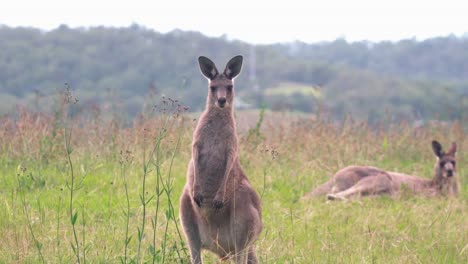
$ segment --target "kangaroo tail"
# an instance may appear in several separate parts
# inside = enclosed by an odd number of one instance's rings
[[[302,199],[306,199],[323,196],[326,194],[330,193],[333,187],[334,183],[333,179],[330,179],[330,180],[319,186],[312,191],[308,193],[305,194],[302,198]]]

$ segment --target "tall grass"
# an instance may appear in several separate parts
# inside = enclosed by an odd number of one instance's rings
[[[25,181],[26,181],[25,177],[31,177],[31,175],[26,175],[27,168],[20,165],[18,171],[17,175],[18,187],[18,191],[20,198],[27,226],[28,229],[35,246],[38,254],[42,263],[45,263],[44,257],[42,253],[42,243],[38,240],[32,227],[32,220],[30,216],[29,207],[28,202],[27,202],[25,197],[24,190]]]
[[[252,184],[262,197],[264,229],[256,246],[261,263],[466,263],[468,259],[468,210],[466,132],[463,122],[436,123],[417,128],[406,122],[373,126],[348,118],[341,122],[328,120],[324,117],[287,113],[249,111],[236,113],[239,127],[241,163]],[[198,114],[184,114],[184,108],[175,100],[153,97],[148,104],[148,111],[126,124],[113,113],[106,115],[94,109],[80,111],[80,102],[71,105],[74,109],[69,115],[64,108],[50,114],[33,112],[24,107],[18,108],[17,116],[0,118],[0,202],[5,209],[0,211],[0,263],[16,262],[23,263],[42,262],[65,263],[75,262],[134,263],[188,263],[188,253],[178,219],[178,199],[185,183],[185,174],[190,155],[191,136]],[[395,201],[386,197],[341,203],[328,203],[323,199],[300,201],[301,196],[329,178],[338,169],[351,164],[369,165],[430,178],[435,160],[429,144],[433,138],[447,146],[452,140],[458,143],[458,175],[462,192],[457,199],[405,196]],[[203,256],[207,263],[216,263],[218,258],[208,253]],[[28,170],[13,177],[19,166]]]
[[[119,259],[123,263],[127,263],[128,255],[128,247],[131,240],[132,236],[129,235],[130,211],[130,201],[128,189],[128,180],[126,174],[126,168],[132,161],[131,152],[128,150],[120,150],[120,157],[119,161],[120,165],[120,175],[122,179],[125,192],[125,196],[126,206],[125,210],[123,211],[123,215],[125,218],[125,227],[124,250],[124,256]]]
[[[63,106],[65,110],[63,112],[63,135],[65,151],[69,168],[70,182],[67,186],[70,190],[69,199],[69,214],[70,220],[73,236],[73,241],[71,244],[72,249],[75,254],[77,263],[81,263],[80,252],[80,244],[78,238],[76,227],[76,222],[78,218],[78,211],[74,209],[74,193],[77,188],[75,180],[75,173],[72,160],[71,155],[73,151],[71,144],[72,133],[73,129],[73,123],[70,123],[68,115],[70,111],[72,105],[76,104],[78,101],[73,95],[70,88],[66,83],[66,89],[63,95]],[[83,227],[83,246],[85,246],[85,231]],[[85,253],[83,249],[83,259],[85,259]],[[84,223],[84,218],[82,222]]]

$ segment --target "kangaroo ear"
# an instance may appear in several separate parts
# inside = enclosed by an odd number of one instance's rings
[[[224,71],[224,73],[227,77],[227,78],[232,80],[233,79],[240,73],[242,67],[243,57],[240,55],[234,57],[228,62]]]
[[[434,154],[438,157],[442,157],[444,154],[444,152],[443,152],[441,144],[438,141],[434,140],[432,142],[432,147]]]
[[[218,75],[218,71],[215,65],[209,58],[202,56],[201,55],[198,59],[199,65],[201,72],[204,76],[210,80],[212,80]]]
[[[452,142],[452,144],[450,148],[447,152],[447,155],[455,156],[457,151],[457,146],[455,142]]]

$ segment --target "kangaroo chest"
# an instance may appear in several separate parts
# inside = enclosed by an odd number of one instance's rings
[[[198,154],[196,162],[198,172],[197,177],[203,182],[208,185],[218,185],[220,181],[223,177],[226,171],[227,160],[229,152],[233,150],[233,144],[236,144],[235,140],[234,131],[231,125],[227,122],[216,122],[208,121],[203,123],[203,125],[197,128],[194,147]]]

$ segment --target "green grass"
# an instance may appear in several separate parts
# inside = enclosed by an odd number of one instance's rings
[[[265,95],[277,95],[290,96],[296,94],[298,94],[308,96],[312,96],[316,98],[320,98],[323,96],[318,88],[318,87],[303,84],[287,82],[285,83],[281,83],[275,87],[269,88],[265,90]]]
[[[349,121],[340,125],[311,119],[301,122],[270,118],[262,124],[259,135],[240,132],[240,159],[246,173],[262,199],[264,228],[256,245],[260,263],[468,263],[468,188],[465,132],[457,125],[445,128],[435,127],[414,130],[403,124],[373,130],[362,124]],[[194,123],[191,119],[175,118],[165,125],[159,118],[136,121],[133,127],[109,129],[109,122],[93,120],[77,121],[72,137],[71,159],[74,167],[77,187],[74,192],[73,212],[77,212],[76,229],[81,263],[117,263],[124,262],[187,263],[187,251],[184,238],[178,235],[178,211],[179,197],[184,184],[187,165],[190,158],[191,136]],[[0,165],[0,263],[41,263],[41,254],[47,263],[70,263],[78,260],[70,244],[75,243],[69,211],[70,173],[61,133],[52,136],[56,122],[40,123],[33,115],[14,122],[24,125],[13,134],[6,124],[1,125]],[[327,179],[339,168],[352,164],[371,165],[427,177],[431,176],[434,159],[429,145],[432,138],[440,139],[446,147],[451,140],[459,142],[458,175],[461,186],[461,194],[457,199],[429,198],[411,196],[393,200],[387,197],[341,202],[327,202],[323,199],[301,201],[301,196]],[[156,146],[157,134],[165,127],[169,132],[157,149],[160,153],[150,158],[150,150]],[[145,191],[145,214],[142,202],[143,160],[148,161]],[[144,216],[146,223],[141,238],[141,252],[138,258],[139,231]],[[205,263],[217,263],[217,258],[212,253],[204,253]],[[128,222],[127,257],[125,262],[127,218]],[[125,181],[128,187],[128,208],[125,189]],[[167,192],[162,191],[162,183],[166,184]]]

